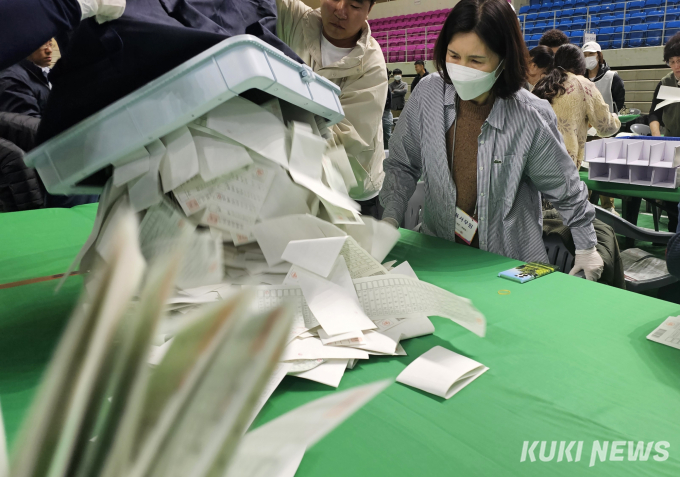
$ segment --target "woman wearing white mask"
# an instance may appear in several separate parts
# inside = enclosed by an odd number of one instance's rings
[[[601,94],[605,102],[610,107],[610,112],[617,113],[624,107],[625,99],[625,89],[624,82],[615,71],[612,71],[604,59],[600,45],[593,41],[584,44],[582,50],[585,57],[586,77],[593,82]]]
[[[422,80],[403,111],[390,144],[390,157],[384,161],[385,179],[379,199],[385,208],[384,219],[394,225],[401,223],[417,182],[422,177],[426,193],[422,229],[424,233],[477,246],[481,249],[520,260],[547,262],[548,258],[542,238],[541,192],[553,203],[570,229],[577,249],[573,273],[583,270],[589,279],[598,280],[604,264],[596,249],[596,235],[593,227],[594,209],[588,201],[587,190],[564,146],[550,105],[522,88],[526,80],[526,49],[516,15],[505,0],[461,0],[451,11],[436,42],[434,56],[438,74],[432,74]],[[467,221],[473,228],[462,226]]]

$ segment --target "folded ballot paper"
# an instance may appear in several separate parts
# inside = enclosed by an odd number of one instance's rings
[[[665,320],[653,331],[647,336],[647,339],[668,346],[680,349],[680,316],[669,317]]]
[[[485,366],[475,361],[440,346],[435,346],[415,360],[398,375],[397,381],[443,398],[449,399],[489,369]]]
[[[168,346],[152,370],[147,363],[151,346],[167,337],[156,338],[166,312],[164,304],[174,290],[174,281],[183,268],[182,256],[191,246],[191,229],[185,229],[183,237],[147,269],[139,244],[136,219],[130,207],[123,209],[111,225],[107,261],[90,272],[98,277],[77,305],[43,380],[8,463],[0,413],[0,477],[74,476],[79,477],[224,476],[226,472],[241,477],[293,475],[307,449],[389,385],[389,381],[368,384],[310,402],[245,435],[262,395],[271,392],[270,379],[294,368],[290,363],[276,364],[287,342],[292,314],[288,304],[261,312],[253,311],[254,291],[247,290],[193,311],[162,346]]]
[[[469,300],[420,280],[407,263],[383,263],[401,234],[388,224],[359,215],[359,206],[347,194],[356,184],[350,159],[342,147],[329,146],[320,136],[314,115],[275,98],[259,105],[238,96],[115,163],[113,176],[102,193],[93,231],[75,261],[83,272],[112,263],[116,225],[130,208],[137,213],[139,246],[146,263],[162,262],[182,241],[184,253],[179,259],[173,289],[164,302],[164,313],[158,325],[148,362],[157,372],[182,344],[181,335],[196,316],[250,292],[249,314],[265,317],[284,306],[292,312],[292,325],[286,329],[285,345],[246,420],[248,426],[285,376],[311,380],[336,388],[358,361],[378,356],[405,356],[401,341],[435,332],[428,315],[445,317],[484,337],[486,320]],[[169,447],[143,449],[157,467],[144,468],[144,473],[190,475],[187,469],[177,464],[175,456],[189,451],[180,440],[162,444]],[[95,274],[86,274],[87,293],[94,294],[101,285]]]

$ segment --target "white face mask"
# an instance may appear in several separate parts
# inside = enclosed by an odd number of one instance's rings
[[[528,82],[527,83],[528,89],[531,93],[535,87],[535,85]]]
[[[475,98],[487,92],[492,88],[503,69],[503,60],[496,69],[490,73],[452,63],[446,63],[447,72],[456,90],[456,92],[461,99],[467,101]]]
[[[401,75],[395,75],[394,78],[396,81],[400,81],[402,77]]]
[[[596,68],[598,64],[598,60],[597,57],[589,57],[585,58],[585,63],[586,67],[588,70],[592,70]]]

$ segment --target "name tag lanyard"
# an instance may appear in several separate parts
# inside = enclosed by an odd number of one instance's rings
[[[475,206],[472,218],[463,210],[456,206],[456,214],[455,235],[469,245],[472,241],[477,231],[478,227],[477,217],[478,211],[478,202],[476,197],[475,200]],[[457,96],[455,105],[456,111],[456,117],[454,120],[452,140],[450,148],[450,157],[449,159],[451,172],[453,172],[454,149],[457,129],[457,122],[459,107],[459,99]]]

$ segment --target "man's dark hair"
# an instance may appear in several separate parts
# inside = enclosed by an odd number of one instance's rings
[[[524,85],[527,69],[526,58],[528,54],[517,17],[509,3],[505,0],[461,0],[450,12],[436,41],[434,51],[434,65],[448,84],[452,83],[446,68],[446,59],[448,46],[455,34],[474,32],[486,45],[489,49],[499,56],[503,62],[503,70],[492,88],[494,95],[501,98],[508,98],[519,90]]]
[[[555,29],[551,29],[543,34],[538,43],[538,45],[545,46],[551,48],[556,48],[566,44],[570,43],[569,37],[563,32],[559,30]]]
[[[680,56],[680,31],[671,37],[664,47],[664,62],[669,62],[672,57]]]
[[[397,68],[396,67],[393,71],[393,75],[400,75],[402,74],[402,70],[401,70]]]
[[[582,75],[586,72],[585,59],[580,48],[573,44],[568,44],[559,47],[554,57],[554,68],[538,81],[532,92],[540,98],[545,99],[552,103],[553,99],[567,90],[563,85],[568,78],[567,72],[577,75]]]
[[[415,65],[420,65],[424,66],[424,61],[422,60],[416,60],[414,64]]]
[[[548,47],[543,45],[539,45],[531,49],[529,53],[530,61],[535,64],[538,68],[545,69],[543,68],[551,69],[553,65],[554,57],[553,51]]]

